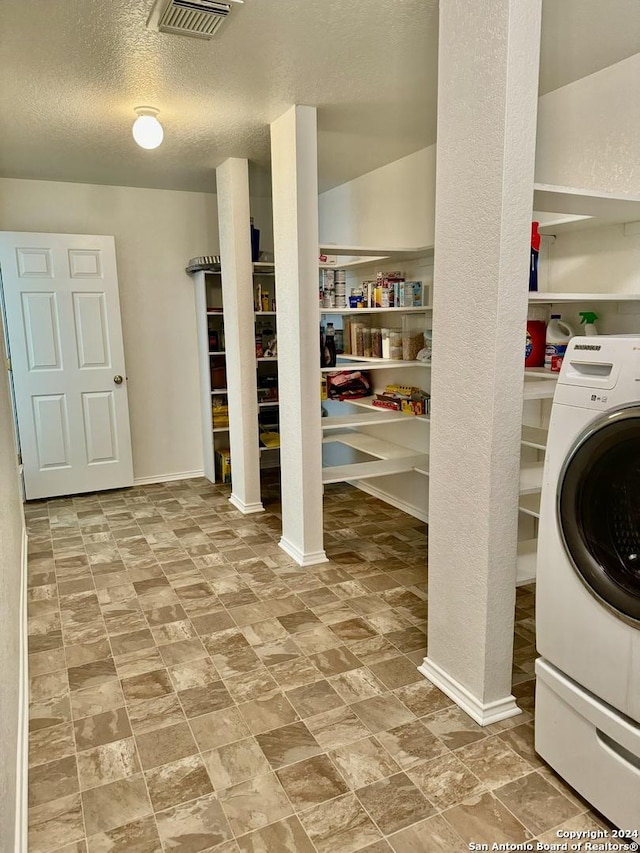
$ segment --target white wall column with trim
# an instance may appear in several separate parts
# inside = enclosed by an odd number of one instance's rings
[[[255,360],[255,323],[253,299],[253,271],[251,255],[248,160],[240,158],[229,158],[216,168],[222,289],[229,417],[229,441],[232,464],[231,477],[232,486],[230,502],[245,515],[264,510],[261,500],[258,424],[257,383]]]
[[[301,565],[311,565],[327,561],[323,545],[322,443],[319,358],[318,267],[318,245],[317,117],[315,108],[295,105],[271,124],[272,192],[278,343],[278,382],[281,446],[282,537],[279,546]]]
[[[429,593],[428,655],[419,669],[482,726],[520,713],[511,691],[516,569],[518,492],[523,381],[524,332],[527,313],[528,265],[535,153],[541,0],[440,0],[440,33],[434,289],[434,333],[430,454]]]

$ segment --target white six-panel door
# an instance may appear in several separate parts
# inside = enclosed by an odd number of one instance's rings
[[[118,291],[114,238],[107,236],[68,235],[19,232],[0,232],[0,269],[24,476],[25,497],[31,499],[109,489],[132,485],[133,477],[126,379]]]

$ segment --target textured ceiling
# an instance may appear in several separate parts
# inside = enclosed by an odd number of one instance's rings
[[[211,42],[148,31],[146,22],[153,0],[0,0],[0,174],[5,176],[191,190],[214,190],[214,167],[229,156],[248,157],[257,180],[269,174],[269,123],[295,102],[318,106],[320,186],[326,189],[435,142],[436,131],[437,51],[437,1],[433,0],[250,0],[234,9]],[[546,92],[638,51],[639,0],[545,0],[541,90]],[[166,140],[156,152],[139,150],[130,135],[134,107],[145,103],[158,107]]]

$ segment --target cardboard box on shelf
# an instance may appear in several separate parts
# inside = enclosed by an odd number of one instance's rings
[[[231,460],[230,451],[226,449],[216,451],[216,475],[222,483],[231,482]]]

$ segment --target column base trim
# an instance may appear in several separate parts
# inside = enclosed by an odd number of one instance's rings
[[[241,512],[244,514],[250,514],[264,511],[264,507],[261,501],[253,503],[246,504],[239,498],[233,494],[229,497],[229,502]]]
[[[304,553],[294,545],[282,537],[279,543],[279,547],[295,560],[298,565],[307,566],[328,562],[328,559],[324,550],[314,552]]]
[[[450,698],[478,724],[484,726],[523,713],[517,705],[515,699],[512,695],[489,703],[482,703],[461,684],[447,673],[437,664],[425,657],[422,665],[417,668],[424,676]]]

